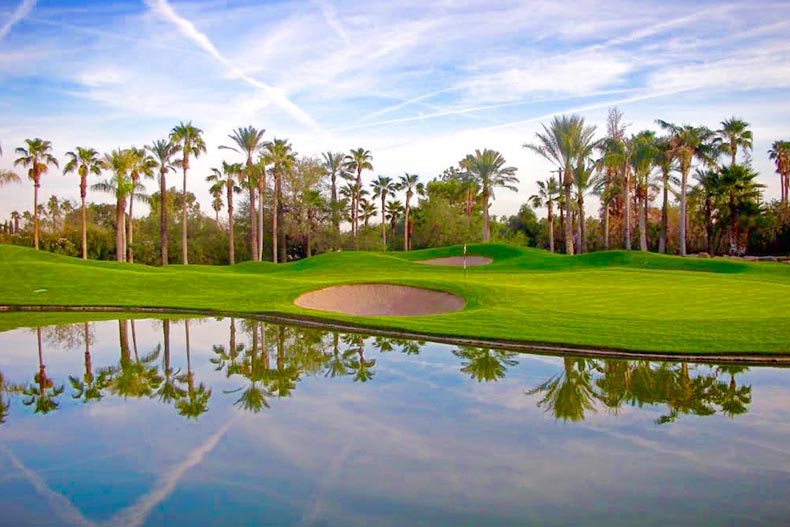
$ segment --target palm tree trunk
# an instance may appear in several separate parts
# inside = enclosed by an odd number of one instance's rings
[[[574,250],[572,222],[569,213],[565,226],[565,236],[566,254],[570,255],[574,255]],[[570,210],[571,198],[571,173],[570,169],[566,168],[565,173],[564,183],[563,183],[566,207]]]
[[[580,247],[580,253],[587,253],[586,232],[586,218],[584,206],[584,199],[580,189],[580,194],[578,202],[579,212],[579,225]]]
[[[167,207],[167,201],[166,196],[167,192],[166,183],[166,169],[163,168],[160,172],[160,225],[159,227],[160,243],[161,265],[166,266],[169,262],[168,252]]]
[[[663,176],[663,186],[662,193],[663,191],[662,209],[661,224],[659,242],[659,253],[664,254],[666,253],[666,245],[668,226],[668,181],[669,175],[668,171],[664,171]]]
[[[277,190],[279,183],[279,175],[274,172],[274,183],[275,191],[272,196],[273,200],[272,213],[272,248],[273,256],[272,261],[277,264],[278,261],[278,216],[277,212],[279,207],[279,196]]]
[[[87,222],[86,203],[86,199],[84,195],[81,198],[81,217],[82,221],[81,232],[81,246],[82,259],[85,260],[87,259]]]
[[[356,199],[355,202],[355,207],[353,212],[354,224],[354,231],[355,249],[359,250],[358,249],[358,236],[359,218],[358,209],[360,204],[361,192],[361,175],[362,167],[358,165],[357,170],[357,174],[355,192]]]
[[[637,197],[639,208],[638,212],[639,218],[638,218],[640,234],[640,251],[645,252],[647,251],[647,239],[646,230],[647,226],[646,217],[646,209],[645,205],[643,201],[643,197],[641,195]]]
[[[381,196],[381,212],[382,222],[381,226],[382,234],[382,240],[386,250],[387,239],[386,238],[386,228],[385,207],[386,193],[382,191]]]
[[[489,204],[489,189],[484,187],[482,194],[483,202],[483,226],[482,239],[483,243],[488,243],[490,239],[490,227]]]
[[[332,222],[335,235],[339,238],[340,231],[339,224],[339,217],[337,207],[337,198],[336,177],[336,173],[334,170],[331,174],[331,192]]]
[[[623,202],[624,206],[623,219],[624,245],[624,249],[630,251],[632,247],[631,232],[631,228],[630,223],[631,219],[630,200],[630,174],[627,167],[624,176]]]
[[[247,184],[249,192],[249,225],[248,238],[251,250],[251,258],[254,262],[258,260],[257,249],[257,245],[256,233],[257,229],[256,216],[256,206],[255,187],[250,182],[250,177],[251,173],[249,164],[248,163],[247,172]]]
[[[281,261],[287,261],[287,242],[286,235],[283,229],[284,222],[283,215],[283,209],[282,202],[283,204],[282,191],[282,178],[279,178],[277,183],[276,190],[278,201],[277,209],[278,225],[280,225],[277,241],[280,245],[280,249],[278,253]]]
[[[644,228],[644,251],[649,251],[649,244],[648,231],[649,227],[648,218],[649,207],[648,196],[648,188],[646,182],[645,191],[642,197],[643,202],[642,204],[642,208]]]
[[[265,167],[262,168],[260,176],[258,186],[259,201],[258,206],[259,206],[258,215],[258,230],[257,235],[258,246],[257,251],[258,261],[263,261],[263,242],[264,204],[265,182]]]
[[[552,201],[548,201],[547,206],[548,211],[547,218],[548,227],[549,233],[549,246],[550,252],[555,253],[554,240],[553,218]]]
[[[119,200],[116,205],[116,260],[120,262],[126,261],[125,260],[125,204],[123,200]]]
[[[564,205],[561,201],[558,205],[559,211],[559,223],[560,221],[559,229],[561,240],[564,244],[565,230],[564,226],[565,224]]]
[[[186,191],[187,179],[188,159],[185,155],[183,170],[183,189],[182,218],[182,261],[184,265],[188,265],[187,226],[187,196]]]
[[[229,259],[229,265],[235,265],[235,251],[234,228],[234,220],[233,215],[234,211],[233,202],[233,182],[231,181],[226,185],[227,191],[228,213],[228,229],[229,245],[228,249]]]
[[[409,200],[410,196],[407,195],[405,210],[404,219],[404,251],[408,251],[409,245],[409,227],[408,229],[410,218],[410,207]]]
[[[686,188],[688,167],[682,167],[681,176],[681,184],[680,221],[679,232],[679,253],[682,257],[686,255],[686,227],[687,223],[686,212]]]
[[[128,253],[128,257],[127,262],[134,263],[133,246],[133,213],[134,191],[132,191],[129,201],[129,211],[128,232],[127,241]]]
[[[34,206],[33,210],[34,224],[34,249],[39,251],[39,226],[38,203],[38,190],[40,186],[38,179],[38,175],[34,173]]]

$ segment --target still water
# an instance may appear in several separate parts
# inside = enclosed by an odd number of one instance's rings
[[[777,368],[553,357],[332,332],[237,319],[117,320],[13,330],[0,334],[0,525],[154,526],[247,525],[285,526],[422,525],[756,526],[790,525],[790,371]]]

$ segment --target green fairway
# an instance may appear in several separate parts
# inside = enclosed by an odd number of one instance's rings
[[[312,316],[361,325],[430,333],[436,335],[525,341],[647,351],[671,351],[689,353],[753,352],[770,353],[790,352],[790,264],[754,263],[723,259],[680,258],[649,253],[614,251],[569,257],[543,251],[499,245],[470,245],[469,254],[493,257],[493,264],[468,269],[422,265],[417,260],[462,254],[460,246],[403,253],[348,252],[327,254],[289,264],[245,262],[232,267],[178,266],[159,268],[109,262],[85,261],[3,244],[0,248],[0,271],[3,277],[0,304],[108,306],[183,308]],[[449,291],[465,297],[468,306],[461,312],[425,317],[355,317],[310,311],[296,307],[292,302],[300,293],[330,285],[352,283],[386,282]],[[0,328],[9,329],[41,315],[0,315]]]

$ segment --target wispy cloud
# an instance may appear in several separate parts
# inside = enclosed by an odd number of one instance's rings
[[[190,21],[178,15],[166,0],[145,0],[153,12],[164,18],[176,26],[181,33],[192,41],[227,69],[231,75],[242,80],[250,85],[263,91],[272,102],[287,112],[300,122],[314,129],[320,128],[314,119],[298,106],[288,99],[283,90],[266,84],[255,79],[245,73],[223,56],[209,38],[195,27]]]
[[[11,30],[14,25],[26,17],[35,5],[37,0],[24,0],[16,9],[5,23],[0,28],[0,40],[2,40]]]

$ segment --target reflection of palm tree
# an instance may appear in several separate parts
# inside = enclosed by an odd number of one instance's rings
[[[715,409],[711,407],[711,396],[716,380],[715,375],[691,377],[688,363],[684,363],[669,369],[672,375],[664,375],[660,385],[666,395],[666,403],[670,410],[668,414],[661,416],[657,421],[658,425],[675,421],[680,414],[688,414],[702,416],[715,415]]]
[[[208,403],[212,393],[201,381],[196,388],[194,381],[194,376],[191,366],[189,327],[189,319],[184,319],[185,329],[186,350],[187,364],[187,374],[183,377],[187,385],[187,391],[186,396],[176,401],[175,405],[179,414],[188,418],[197,418],[208,410]]]
[[[300,370],[291,364],[286,365],[284,356],[285,348],[285,334],[283,326],[277,326],[277,346],[276,369],[270,371],[267,385],[268,389],[280,398],[284,397],[288,397],[295,388],[295,382],[299,380]]]
[[[502,350],[494,350],[486,348],[481,348],[465,346],[461,346],[451,352],[457,357],[463,360],[462,364],[461,371],[479,382],[486,381],[495,381],[504,377],[508,368],[516,365],[519,363],[511,358],[515,356],[515,353]]]
[[[178,385],[180,369],[173,369],[171,364],[170,345],[170,327],[171,321],[167,319],[162,320],[163,330],[163,342],[164,346],[163,361],[163,380],[156,393],[160,401],[166,404],[179,400],[186,394],[185,390]]]
[[[39,368],[37,373],[34,376],[34,382],[25,387],[21,393],[27,398],[23,400],[23,404],[27,406],[34,406],[35,412],[45,414],[57,409],[59,404],[55,399],[65,391],[63,385],[55,387],[53,381],[47,377],[43,359],[42,338],[41,327],[36,327],[37,336]]]
[[[3,424],[6,420],[9,414],[10,402],[8,394],[20,391],[19,388],[6,382],[2,372],[0,370],[0,424]]]
[[[162,378],[158,374],[158,368],[152,364],[158,357],[161,349],[159,345],[150,353],[140,357],[135,348],[134,359],[132,359],[131,352],[129,345],[127,320],[119,320],[119,341],[121,354],[119,364],[110,368],[106,372],[111,377],[110,386],[112,393],[125,397],[148,397],[152,395],[162,382]]]
[[[252,335],[252,344],[247,351],[243,344],[235,345],[235,322],[232,318],[231,325],[231,339],[230,348],[237,351],[227,354],[227,358],[223,359],[218,369],[225,367],[228,377],[235,375],[240,375],[251,381],[247,387],[229,391],[223,393],[234,393],[242,390],[241,396],[234,404],[254,413],[258,413],[264,408],[270,408],[266,398],[272,395],[263,383],[268,377],[269,368],[267,347],[265,335],[265,324],[261,331],[261,351],[259,355],[258,334],[259,321],[249,321],[248,328]],[[241,362],[237,360],[239,352],[244,352]],[[215,346],[215,353],[218,348],[224,350],[224,346]]]
[[[597,398],[615,415],[619,413],[619,409],[627,399],[631,390],[632,374],[632,368],[633,362],[624,360],[604,360],[602,365],[595,366],[603,375],[594,382],[598,389]]]
[[[79,377],[69,376],[69,380],[74,392],[72,396],[75,399],[80,399],[86,403],[93,400],[98,401],[103,397],[102,391],[109,383],[108,372],[104,369],[99,370],[98,373],[94,373],[90,351],[90,343],[91,339],[89,327],[89,323],[85,322],[83,327],[85,352],[84,350],[84,372],[81,379]]]
[[[377,362],[373,359],[365,359],[364,354],[364,338],[359,335],[347,335],[343,340],[350,346],[344,353],[344,359],[349,361],[348,365],[350,372],[354,373],[353,381],[366,382],[374,377],[375,373],[372,369]]]
[[[554,376],[548,380],[529,391],[528,395],[543,393],[543,399],[538,403],[538,407],[545,405],[547,412],[551,411],[556,419],[561,419],[565,421],[579,422],[585,420],[585,411],[594,409],[593,401],[595,396],[591,384],[591,371],[592,361],[580,359],[564,357],[564,371]]]
[[[333,342],[333,349],[326,366],[324,377],[341,377],[350,373],[350,365],[345,355],[340,353],[339,346],[340,335],[336,332],[332,332]]]
[[[746,413],[751,402],[751,385],[738,387],[734,375],[748,371],[748,367],[736,365],[722,365],[717,368],[719,374],[724,373],[729,375],[730,379],[729,383],[718,383],[714,392],[714,400],[720,407],[723,414],[731,418]]]

